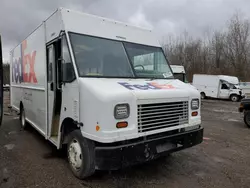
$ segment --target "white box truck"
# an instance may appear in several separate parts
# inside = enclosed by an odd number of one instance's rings
[[[152,31],[111,20],[63,8],[59,8],[21,43],[11,51],[11,106],[20,113],[20,123],[23,128],[29,123],[59,149],[66,145],[69,165],[75,176],[82,179],[91,175],[97,170],[113,170],[154,159],[166,154],[194,146],[202,142],[203,138],[203,129],[201,125],[200,106],[200,95],[198,91],[180,81],[173,78],[172,72],[161,47]],[[143,65],[152,65],[150,69],[145,69]]]
[[[235,102],[240,100],[240,99],[244,98],[244,95],[239,87],[239,81],[237,77],[224,75],[214,75],[198,74],[194,74],[193,77],[193,81],[192,85],[197,88],[200,92],[201,96],[203,99],[207,97],[222,99],[230,99],[230,100]]]
[[[187,80],[184,66],[178,65],[170,65],[171,68],[173,72],[175,78],[181,80],[181,81],[186,83],[188,82]]]

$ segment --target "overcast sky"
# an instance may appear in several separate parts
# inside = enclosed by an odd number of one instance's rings
[[[0,0],[0,30],[3,40],[3,53],[5,61],[9,61],[9,51],[21,41],[45,19],[54,11],[59,7],[63,7],[77,10],[114,19],[125,22],[129,22],[138,25],[154,29],[160,39],[169,34],[177,34],[183,32],[184,29],[192,36],[202,35],[207,28],[214,29],[220,29],[225,26],[225,22],[233,15],[236,10],[240,10],[245,17],[250,17],[250,13],[249,9],[250,5],[250,0]]]

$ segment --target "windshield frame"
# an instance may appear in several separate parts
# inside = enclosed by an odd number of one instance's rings
[[[156,79],[165,80],[170,80],[175,79],[174,76],[174,74],[170,66],[170,64],[161,46],[152,46],[144,44],[137,43],[120,40],[118,40],[96,36],[85,34],[70,31],[66,32],[68,33],[70,45],[72,49],[72,54],[70,51],[72,58],[73,58],[76,65],[77,71],[78,74],[80,78],[105,78],[110,79],[108,78],[127,79],[145,79],[152,80]],[[102,39],[119,42],[121,43],[130,67],[133,75],[133,77],[114,76],[108,76],[90,75],[85,75],[83,76],[79,74],[79,69],[78,65],[76,61],[75,55],[74,51],[75,52],[74,46],[71,39],[71,34],[75,34],[85,36]],[[173,77],[163,78],[145,77],[140,76],[140,77],[137,76],[133,64],[125,47],[124,43],[134,44],[143,46],[154,47],[152,48],[157,48],[161,51],[166,62],[169,67],[170,72],[171,70],[172,76]]]

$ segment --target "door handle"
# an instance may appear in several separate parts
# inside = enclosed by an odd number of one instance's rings
[[[51,83],[50,84],[50,90],[53,91],[54,91],[54,86],[53,82]]]

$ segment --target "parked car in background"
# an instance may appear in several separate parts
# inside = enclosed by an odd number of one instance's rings
[[[243,118],[246,125],[250,128],[250,98],[244,98],[246,99],[242,99],[241,104],[240,102],[239,112],[243,113]]]
[[[213,98],[224,99],[229,99],[232,101],[236,102],[243,98],[245,96],[239,86],[239,81],[237,77],[224,75],[214,75],[198,74],[194,74],[193,76],[193,80],[192,85],[197,88],[200,92],[201,96],[203,99],[207,97]]]

